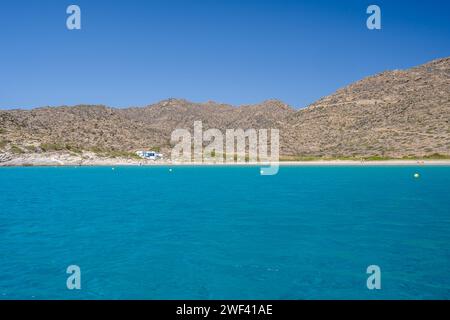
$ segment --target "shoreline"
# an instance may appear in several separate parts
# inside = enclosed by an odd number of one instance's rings
[[[271,165],[269,161],[261,162],[215,162],[211,161],[199,162],[184,162],[172,161],[169,159],[151,160],[138,158],[122,157],[108,157],[100,156],[92,152],[85,152],[82,154],[76,154],[51,152],[49,153],[32,153],[16,155],[10,154],[0,153],[0,167],[91,167],[95,166],[102,167],[141,166],[147,167],[156,166],[243,166],[252,166],[267,167]],[[273,162],[273,166],[277,165],[281,167],[285,166],[450,166],[450,159],[419,159],[402,159],[368,160],[360,159],[356,160],[344,159],[340,160],[338,159],[322,160],[318,159],[304,160],[286,160],[277,162]]]
[[[267,167],[271,165],[282,167],[301,167],[316,166],[320,167],[339,166],[365,167],[378,166],[450,166],[450,160],[382,160],[364,161],[342,160],[315,160],[313,161],[283,161],[271,163],[247,162],[221,163],[205,162],[201,163],[191,162],[150,161],[141,162],[135,161],[95,161],[79,164],[75,163],[47,162],[23,163],[17,163],[14,161],[4,163],[0,163],[0,168],[51,167],[237,167],[241,166],[256,167]]]

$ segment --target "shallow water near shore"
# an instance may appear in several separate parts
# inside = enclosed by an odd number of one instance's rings
[[[114,167],[12,168],[0,168],[0,299],[335,299],[450,299],[450,196],[450,167],[313,167],[282,167],[276,176],[260,176],[258,167],[156,167]],[[81,290],[67,290],[66,285],[66,267],[74,264],[81,267]],[[381,267],[382,290],[368,290],[366,269],[370,264]],[[413,178],[416,172],[420,173],[420,178]]]

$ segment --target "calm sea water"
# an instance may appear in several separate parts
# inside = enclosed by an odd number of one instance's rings
[[[167,167],[101,167],[81,168],[0,168],[0,299],[286,299],[347,298],[450,299],[450,167],[282,167],[277,176],[260,176],[258,167],[174,167],[171,173]],[[381,266],[382,290],[371,291],[366,288],[366,267],[373,264]],[[80,266],[82,287],[79,291],[66,289],[66,267],[73,264]],[[421,174],[420,179],[413,179],[415,171]]]

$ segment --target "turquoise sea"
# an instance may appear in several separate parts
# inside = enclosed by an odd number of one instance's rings
[[[107,167],[23,168],[0,168],[0,299],[335,299],[450,299],[450,167],[369,167],[281,167],[278,176],[260,176],[258,167],[173,167],[171,171],[166,167]],[[66,285],[66,267],[77,264],[81,269],[81,290],[67,290]],[[368,290],[366,269],[370,264],[381,267],[381,290]],[[412,176],[417,172],[421,174],[418,180]]]

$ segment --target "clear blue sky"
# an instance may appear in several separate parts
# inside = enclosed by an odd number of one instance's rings
[[[115,1],[85,0],[0,0],[0,108],[27,108],[46,105],[101,104],[118,107],[146,105],[170,97],[184,98],[199,102],[210,100],[235,104],[255,103],[271,98],[278,98],[295,107],[303,107],[347,84],[369,75],[389,69],[405,68],[450,55],[450,0],[409,1],[313,0],[301,1],[265,0],[140,0]],[[382,10],[382,31],[371,31],[366,28],[366,7],[371,4],[378,4]],[[66,7],[71,4],[80,5],[82,12],[82,29],[77,31],[66,30]]]

